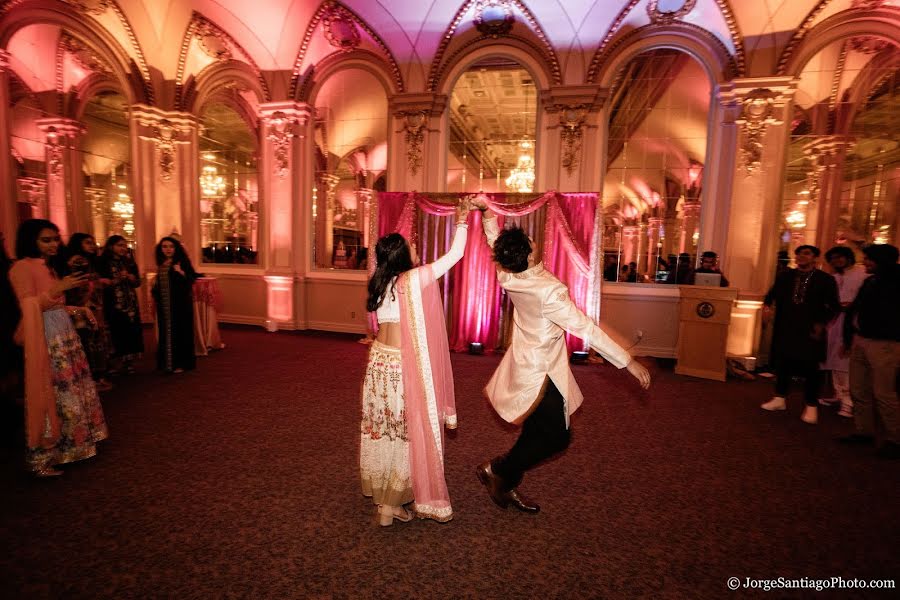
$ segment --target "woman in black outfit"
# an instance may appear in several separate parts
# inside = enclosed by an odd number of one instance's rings
[[[155,248],[156,261],[159,268],[152,292],[156,304],[158,335],[157,365],[159,369],[172,373],[179,373],[195,367],[194,333],[193,328],[193,304],[192,285],[198,276],[179,241],[171,237],[163,237]]]
[[[121,370],[126,373],[134,373],[132,362],[140,356],[144,349],[142,328],[137,294],[136,290],[141,284],[139,272],[125,238],[119,235],[113,235],[107,240],[98,267],[99,276],[111,281],[104,289],[103,307],[113,346],[112,357],[119,360]]]

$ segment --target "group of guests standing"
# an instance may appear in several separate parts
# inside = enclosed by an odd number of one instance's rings
[[[107,438],[108,432],[98,393],[112,388],[111,376],[134,374],[136,361],[145,350],[138,292],[142,278],[125,237],[111,235],[98,254],[95,237],[86,233],[73,233],[64,246],[57,225],[44,219],[28,219],[18,227],[15,243],[16,261],[11,261],[0,245],[2,267],[4,327],[0,341],[4,363],[4,382],[17,379],[23,382],[19,393],[24,396],[27,467],[39,477],[56,476],[63,473],[56,466],[94,456],[97,442]],[[178,239],[165,236],[157,245],[155,253],[158,270],[152,292],[155,303],[158,329],[157,366],[166,372],[177,373],[194,367],[192,282],[198,277]]]
[[[781,269],[764,300],[764,320],[770,320],[771,308],[775,308],[771,362],[775,367],[775,396],[761,406],[764,410],[781,411],[786,409],[786,399],[793,377],[803,377],[805,406],[800,418],[806,423],[817,424],[819,404],[840,403],[839,415],[854,419],[855,433],[839,439],[844,443],[875,445],[877,433],[883,438],[877,455],[884,458],[900,458],[900,403],[897,389],[900,361],[900,268],[897,263],[900,251],[890,244],[873,244],[862,248],[863,266],[856,266],[853,249],[842,246],[832,248],[824,255],[832,274],[816,268],[821,251],[816,246],[802,245],[794,251],[796,268]],[[834,398],[820,398],[825,371],[830,371]]]
[[[467,241],[468,215],[472,206],[483,211],[482,223],[497,266],[498,281],[515,306],[510,347],[484,390],[500,417],[523,428],[517,442],[508,452],[478,466],[475,473],[493,502],[503,509],[511,505],[524,512],[537,512],[540,508],[517,489],[526,471],[568,447],[570,436],[570,416],[584,400],[569,366],[565,337],[566,330],[580,337],[618,368],[626,368],[645,389],[651,384],[648,371],[612,340],[571,301],[567,287],[535,260],[533,242],[519,226],[500,230],[498,218],[482,198],[458,207],[455,236],[448,252],[430,265],[418,266],[415,246],[395,232],[379,239],[375,249],[376,266],[368,284],[367,308],[377,316],[378,330],[370,351],[362,393],[360,468],[362,491],[376,506],[376,521],[383,526],[410,521],[414,516],[445,522],[454,517],[444,474],[444,427],[457,428],[454,386],[441,302],[436,281],[462,258]]]

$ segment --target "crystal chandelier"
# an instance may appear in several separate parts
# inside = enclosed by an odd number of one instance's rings
[[[223,177],[218,175],[216,167],[211,165],[203,166],[202,173],[199,179],[203,196],[219,196],[223,195],[226,187],[225,181]]]
[[[527,193],[533,191],[535,178],[534,165],[534,161],[531,155],[532,144],[528,141],[524,141],[520,143],[520,149],[522,152],[519,156],[517,166],[510,171],[510,175],[506,178],[505,183],[508,190],[519,193]]]

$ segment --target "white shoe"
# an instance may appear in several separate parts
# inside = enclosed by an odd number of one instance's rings
[[[853,410],[852,403],[842,403],[841,407],[838,413],[839,416],[849,418],[853,418]]]
[[[826,406],[834,405],[840,401],[836,398],[819,398],[818,401],[819,405]]]
[[[769,411],[781,411],[786,410],[785,398],[776,396],[769,401],[761,405],[761,409]]]
[[[801,420],[806,423],[814,425],[818,423],[818,411],[817,407],[813,406],[806,406],[803,411],[801,416]]]

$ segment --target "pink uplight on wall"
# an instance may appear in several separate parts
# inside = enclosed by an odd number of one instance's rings
[[[293,278],[289,276],[278,276],[270,275],[263,277],[267,284],[267,317],[266,326],[269,331],[273,331],[277,330],[279,322],[290,322],[293,318],[292,302],[293,296]]]

